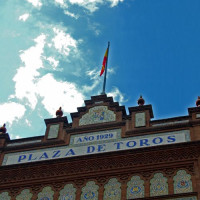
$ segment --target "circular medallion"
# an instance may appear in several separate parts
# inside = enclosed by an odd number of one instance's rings
[[[180,188],[185,188],[189,187],[189,185],[187,181],[186,181],[183,180],[179,182],[177,186]]]

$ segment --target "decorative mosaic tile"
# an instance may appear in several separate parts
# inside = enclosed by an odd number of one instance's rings
[[[76,190],[72,184],[69,184],[65,185],[65,186],[60,192],[59,200],[75,200],[76,196]]]
[[[50,188],[52,187],[46,186],[48,187],[44,187],[42,191],[42,193],[41,191],[38,195],[38,199],[36,200],[53,200],[54,191]]]
[[[174,192],[175,194],[179,193],[183,193],[192,192],[193,190],[192,186],[191,175],[187,174],[185,170],[179,170],[176,175],[173,179],[174,179]]]
[[[168,187],[167,178],[162,175],[164,174],[160,173],[156,173],[155,175],[154,173],[154,177],[150,180],[150,196],[154,196],[167,195],[168,193]]]
[[[98,192],[99,186],[95,184],[95,182],[93,181],[91,181],[87,183],[85,187],[82,188],[81,200],[98,200]]]
[[[21,193],[21,194],[16,197],[16,200],[31,200],[31,199],[33,195],[30,191],[29,189],[24,189]]]
[[[139,198],[144,197],[144,181],[142,180],[141,179],[139,176],[133,176],[129,182],[127,184],[127,199]]]
[[[11,197],[10,197],[8,192],[4,192],[0,194],[0,200],[11,200]]]
[[[104,198],[102,199],[107,200],[121,200],[121,182],[120,184],[116,178],[113,178],[109,180],[109,181],[104,187],[105,191],[104,189]]]
[[[141,127],[146,125],[145,114],[145,112],[141,112],[143,113],[136,113],[135,116],[135,127]]]
[[[79,125],[84,125],[100,123],[114,121],[116,120],[116,116],[114,112],[110,110],[109,111],[107,106],[96,106],[94,107],[89,109],[89,112],[82,116],[82,117],[79,121]]]
[[[167,199],[170,200],[197,200],[197,197],[193,196],[194,197],[184,197],[172,199]]]

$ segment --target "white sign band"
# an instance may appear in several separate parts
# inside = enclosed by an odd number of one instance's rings
[[[105,141],[104,143],[86,144],[81,146],[77,145],[73,146],[73,145],[51,148],[42,149],[29,151],[21,152],[6,154],[2,165],[9,165],[27,163],[39,161],[50,160],[54,159],[71,157],[87,155],[118,151],[125,150],[141,148],[163,145],[173,144],[177,143],[186,142],[186,137],[190,132],[186,130],[184,131],[180,131],[169,133],[170,132],[152,136],[151,135],[144,137],[134,137],[122,139],[114,141]],[[113,131],[110,132],[113,133]]]

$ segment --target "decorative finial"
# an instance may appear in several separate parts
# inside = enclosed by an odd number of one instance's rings
[[[143,106],[145,104],[145,100],[141,97],[143,96],[141,94],[140,97],[137,102],[138,102],[139,107],[140,106]]]
[[[198,96],[198,99],[196,101],[196,106],[199,107],[200,107],[200,96]]]
[[[56,117],[62,117],[63,116],[63,112],[60,106],[59,110],[56,111]]]
[[[5,123],[1,128],[0,126],[0,134],[2,134],[6,133],[7,129],[6,128],[5,129],[6,125]]]

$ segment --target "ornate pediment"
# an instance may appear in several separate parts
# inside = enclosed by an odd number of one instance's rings
[[[112,97],[107,97],[107,95],[100,95],[96,96],[92,96],[90,100],[85,100],[85,106],[77,108],[78,112],[72,113],[71,112],[72,123],[72,127],[75,128],[81,127],[87,125],[91,125],[90,127],[90,128],[94,127],[92,125],[100,125],[101,127],[101,123],[105,123],[109,122],[113,123],[122,121],[123,117],[126,117],[126,111],[124,106],[119,106],[119,102],[114,102]]]
[[[96,106],[91,108],[90,108],[88,113],[85,114],[80,118],[79,123],[80,126],[83,125],[93,124],[100,123],[116,121],[116,115],[113,111],[109,110],[107,106]]]

